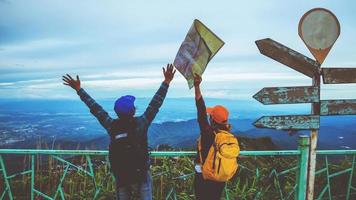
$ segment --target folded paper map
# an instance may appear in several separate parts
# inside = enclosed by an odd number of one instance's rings
[[[192,89],[194,82],[194,76],[195,72],[201,76],[205,70],[207,65],[209,62],[224,44],[224,42],[218,37],[201,22],[196,19],[193,23],[180,47],[178,52],[174,61],[174,65],[179,72],[187,79],[189,88]]]

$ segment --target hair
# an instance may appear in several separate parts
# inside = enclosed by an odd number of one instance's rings
[[[210,115],[210,124],[213,128],[215,130],[221,130],[230,131],[232,127],[231,128],[231,124],[228,124],[227,121],[223,123],[219,123],[214,120],[213,119]]]
[[[133,108],[129,114],[125,114],[119,113],[116,112],[117,116],[121,119],[129,119],[133,117],[135,115],[136,111],[136,107],[134,107],[134,110]]]

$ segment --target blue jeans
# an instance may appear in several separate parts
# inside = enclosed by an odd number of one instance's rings
[[[145,181],[144,179],[141,183],[137,183],[125,186],[119,187],[117,186],[116,190],[117,194],[117,200],[130,200],[134,193],[138,194],[140,200],[152,200],[152,179],[151,175],[149,171],[147,171],[147,175]]]

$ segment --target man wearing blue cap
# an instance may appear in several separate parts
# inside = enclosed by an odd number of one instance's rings
[[[89,108],[91,113],[97,118],[100,123],[107,131],[110,136],[111,140],[109,148],[109,156],[111,168],[116,178],[117,192],[117,199],[122,200],[126,200],[131,199],[134,191],[139,195],[141,200],[152,200],[152,180],[149,171],[149,161],[147,139],[147,131],[151,123],[155,117],[164,101],[169,85],[173,78],[176,71],[171,64],[167,64],[167,69],[163,68],[164,80],[142,116],[134,117],[136,109],[134,105],[135,97],[128,95],[120,97],[115,103],[114,109],[119,118],[115,119],[111,118],[106,111],[87,94],[80,84],[80,80],[78,76],[74,80],[68,73],[63,78],[64,84],[71,87],[76,90],[81,99]]]

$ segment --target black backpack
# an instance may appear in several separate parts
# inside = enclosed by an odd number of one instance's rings
[[[117,120],[111,135],[111,142],[109,148],[109,158],[111,166],[112,171],[116,177],[119,185],[131,184],[140,182],[146,178],[148,167],[149,169],[148,157],[147,136],[143,135],[139,135],[140,133],[136,124],[136,119],[134,118],[129,121]]]

